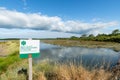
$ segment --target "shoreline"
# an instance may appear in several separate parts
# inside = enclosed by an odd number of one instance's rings
[[[41,40],[41,42],[42,42],[50,44],[63,46],[70,47],[74,46],[75,47],[80,47],[93,48],[108,48],[112,49],[117,52],[119,52],[120,50],[120,43],[110,42],[106,42],[94,41],[90,41],[76,40]]]

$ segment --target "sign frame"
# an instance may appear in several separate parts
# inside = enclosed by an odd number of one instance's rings
[[[32,40],[28,39],[30,40],[23,39],[21,40],[20,41],[20,58],[28,58],[30,53],[32,57],[32,58],[36,58],[40,56],[40,40]]]

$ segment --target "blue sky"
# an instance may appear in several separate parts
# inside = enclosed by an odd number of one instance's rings
[[[0,38],[17,38],[21,37],[30,38],[42,38],[61,37],[79,36],[82,34],[93,34],[97,35],[99,33],[109,33],[113,30],[116,29],[120,29],[120,9],[120,0],[0,0]]]

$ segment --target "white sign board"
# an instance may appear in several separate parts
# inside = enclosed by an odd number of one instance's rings
[[[38,54],[40,53],[40,41],[38,40],[20,40],[20,57],[22,58],[26,56],[27,55],[28,57],[28,54],[33,54],[31,55]]]

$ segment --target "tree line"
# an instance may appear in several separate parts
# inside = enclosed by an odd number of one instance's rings
[[[99,34],[96,36],[95,36],[92,34],[87,35],[85,34],[81,35],[81,37],[79,37],[73,36],[68,39],[75,40],[85,40],[92,41],[90,40],[95,41],[101,41],[114,42],[119,42],[120,44],[120,30],[118,29],[113,30],[110,34]]]

